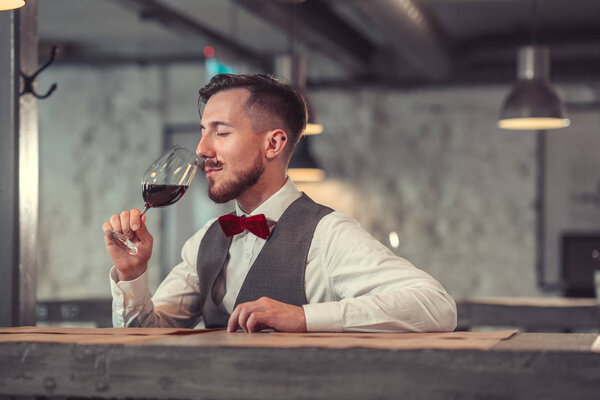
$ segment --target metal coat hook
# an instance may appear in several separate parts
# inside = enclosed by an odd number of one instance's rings
[[[29,76],[20,71],[20,75],[22,76],[24,82],[23,89],[20,93],[20,96],[29,93],[39,99],[44,99],[49,97],[57,87],[56,83],[52,84],[52,85],[45,95],[40,95],[34,91],[33,85],[36,78],[39,74],[51,64],[52,64],[55,58],[57,51],[58,47],[53,45],[50,60],[41,67],[33,74]]]

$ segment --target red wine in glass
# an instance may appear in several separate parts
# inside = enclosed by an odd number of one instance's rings
[[[186,192],[198,168],[202,168],[203,160],[195,155],[192,151],[180,146],[174,146],[158,158],[146,171],[142,179],[142,195],[145,205],[140,215],[144,215],[148,209],[156,207],[163,207],[171,205],[178,201]],[[126,235],[109,229],[105,231],[105,235],[120,249],[127,252],[132,255],[137,255],[138,251],[137,247]]]
[[[187,190],[189,186],[181,185],[159,184],[142,184],[142,195],[146,204],[150,204],[153,207],[164,207],[173,204],[179,200]]]

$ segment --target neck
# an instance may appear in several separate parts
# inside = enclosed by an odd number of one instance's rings
[[[252,214],[253,211],[267,200],[284,186],[287,180],[285,169],[281,171],[273,171],[269,173],[265,171],[257,183],[242,193],[236,200],[241,209],[248,215]]]

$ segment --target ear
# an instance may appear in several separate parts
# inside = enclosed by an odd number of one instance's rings
[[[265,156],[269,159],[273,159],[281,154],[288,144],[289,140],[288,136],[284,130],[278,129],[274,129],[276,130],[269,131],[266,136],[265,150]]]

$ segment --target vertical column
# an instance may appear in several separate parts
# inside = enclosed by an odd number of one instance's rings
[[[19,103],[19,140],[18,145],[19,221],[19,312],[18,325],[35,325],[36,319],[35,309],[36,305],[36,294],[38,218],[39,200],[39,143],[38,120],[38,100],[31,94],[20,96]],[[18,10],[19,40],[19,60],[20,70],[27,75],[32,75],[38,68],[38,41],[37,0],[27,0],[26,5]]]
[[[18,33],[17,29],[18,25],[15,11],[2,11],[0,15],[0,170],[0,320],[0,326],[12,326],[18,324],[19,308],[18,310],[19,240],[18,147],[18,66]]]

